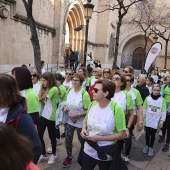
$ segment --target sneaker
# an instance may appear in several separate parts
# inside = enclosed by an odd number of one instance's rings
[[[145,146],[142,151],[144,153],[142,154],[147,154],[149,149],[149,147],[147,146]]]
[[[47,150],[46,152],[49,154],[53,153],[52,152],[52,146],[50,145]]]
[[[67,167],[71,164],[73,157],[71,157],[67,156],[67,157],[64,161],[62,165],[62,166],[66,168]]]
[[[163,152],[167,152],[169,149],[169,145],[167,144],[165,144],[162,149]]]
[[[48,160],[49,159],[48,155],[44,156],[45,155],[41,155],[38,161],[38,163],[40,163]]]
[[[129,165],[130,160],[129,157],[130,156],[125,156],[127,157],[123,157],[124,163],[127,165]]]
[[[168,155],[170,158],[170,152],[169,150]]]
[[[51,165],[55,163],[56,161],[57,156],[52,154],[49,158],[48,163],[48,165]]]
[[[61,145],[62,144],[61,137],[60,139],[56,139],[57,145]]]
[[[149,148],[148,152],[148,156],[151,156],[149,157],[153,156],[153,150],[150,146]]]
[[[61,136],[61,138],[65,138],[65,131]]]

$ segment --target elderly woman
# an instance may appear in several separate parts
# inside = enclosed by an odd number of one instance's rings
[[[150,92],[149,94],[149,90],[146,86],[146,79],[142,78],[138,78],[136,88],[140,93],[143,100],[143,102],[148,95],[149,97]]]
[[[111,69],[109,68],[104,68],[102,78],[105,80],[111,80]]]
[[[3,122],[7,124],[13,128],[20,134],[28,138],[31,142],[33,147],[34,157],[34,163],[38,163],[37,162],[41,154],[42,148],[42,146],[36,130],[33,121],[29,115],[27,113],[27,107],[25,99],[20,94],[20,93],[17,82],[15,80],[12,76],[5,74],[0,74],[0,122]],[[19,123],[14,123],[17,122]]]
[[[67,89],[73,88],[72,87],[72,80],[71,82],[72,78],[73,73],[72,70],[67,70],[66,73],[65,82],[64,80],[63,84],[66,88]]]
[[[82,170],[93,170],[98,163],[98,165],[101,170],[105,169],[109,169],[109,166],[110,168],[112,162],[109,155],[101,154],[97,151],[95,145],[100,148],[100,146],[107,146],[111,147],[115,145],[117,148],[116,141],[124,138],[125,136],[125,129],[126,131],[125,122],[125,116],[123,111],[121,107],[113,101],[110,99],[114,96],[115,88],[115,84],[112,82],[105,80],[97,80],[95,86],[93,90],[93,97],[95,101],[93,101],[88,109],[88,111],[85,118],[83,122],[83,126],[82,130],[81,135],[87,141],[84,146],[84,150],[82,164]],[[115,153],[117,158],[119,156],[119,152]]]
[[[119,140],[118,143],[120,152],[122,151],[124,143],[125,141],[125,145],[126,149],[127,147],[132,141],[132,134],[131,127],[133,123],[134,119],[134,107],[132,97],[126,90],[125,92],[126,84],[126,78],[123,73],[118,72],[114,72],[113,75],[112,80],[115,84],[116,85],[115,94],[112,100],[119,104],[122,108],[126,117],[126,123],[127,121],[126,128],[126,138],[123,140]],[[127,165],[129,161],[130,150],[125,150],[125,155],[124,160]]]
[[[80,137],[80,133],[82,129],[82,124],[84,117],[86,113],[87,108],[90,103],[90,99],[88,93],[82,88],[82,84],[84,80],[84,78],[78,74],[77,73],[73,75],[72,82],[73,88],[69,90],[66,99],[66,105],[64,108],[64,112],[68,112],[69,118],[68,116],[68,120],[65,126],[65,132],[66,136],[65,140],[67,155],[66,159],[64,161],[62,166],[64,167],[68,167],[72,161],[73,158],[72,153],[72,143],[75,129],[77,132],[78,138],[82,146],[84,142],[81,136]]]

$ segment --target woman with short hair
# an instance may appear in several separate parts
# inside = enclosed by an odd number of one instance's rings
[[[90,98],[87,92],[82,88],[82,84],[84,80],[84,78],[78,74],[77,73],[73,75],[72,82],[73,88],[71,88],[68,92],[66,99],[66,105],[64,108],[64,112],[68,112],[68,120],[65,126],[65,140],[67,155],[66,159],[64,161],[62,166],[64,167],[68,167],[72,161],[73,158],[72,153],[72,143],[75,129],[77,132],[77,133],[79,141],[83,146],[84,142],[84,141],[80,135],[80,133],[82,129],[82,124],[85,114],[86,116],[86,111],[88,106],[90,103]]]
[[[20,67],[16,67],[12,70],[12,74],[16,80],[18,84],[20,90],[21,96],[25,97],[26,98],[27,106],[27,111],[28,113],[32,118],[34,122],[38,129],[39,121],[39,112],[38,105],[39,103],[38,96],[34,90],[33,89],[33,85],[31,77],[32,77],[30,71],[28,69]]]
[[[111,69],[109,68],[104,68],[103,72],[102,77],[104,80],[111,80]]]
[[[63,84],[66,88],[67,89],[68,89],[72,88],[72,80],[71,82],[72,79],[73,71],[68,69],[67,71],[66,69],[66,73],[65,82],[64,80]]]
[[[32,119],[27,113],[27,107],[25,98],[22,97],[19,90],[18,85],[15,79],[11,76],[7,74],[2,74],[1,72],[0,77],[0,122],[3,122],[7,124],[13,128],[20,134],[27,137],[31,142],[33,147],[34,157],[34,163],[37,163],[42,151],[42,146],[34,124]],[[15,122],[19,122],[16,125]]]
[[[107,147],[111,147],[110,151],[114,151],[112,149],[113,146],[115,151],[117,147],[116,141],[124,138],[125,136],[125,129],[126,131],[125,122],[125,116],[123,111],[121,107],[113,101],[111,99],[114,95],[115,89],[115,85],[114,83],[107,80],[97,80],[95,86],[93,90],[93,97],[95,101],[92,102],[89,107],[85,118],[83,122],[83,126],[82,130],[81,135],[86,141],[84,146],[84,150],[82,164],[82,170],[92,170],[94,169],[96,165],[98,165],[100,170],[109,169],[111,165],[112,161],[111,160],[112,158],[108,155],[104,153],[100,154],[97,148]],[[119,153],[118,151],[112,154],[118,158],[119,157]]]

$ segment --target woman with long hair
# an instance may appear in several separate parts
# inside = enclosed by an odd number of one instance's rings
[[[39,99],[41,102],[41,107],[39,126],[38,132],[43,148],[42,154],[39,160],[39,162],[42,162],[48,160],[48,163],[49,165],[55,163],[57,157],[56,154],[56,140],[55,133],[56,135],[55,125],[56,115],[57,105],[59,100],[59,96],[57,86],[56,88],[56,83],[54,75],[50,72],[45,72],[41,77],[41,86],[39,94]],[[51,140],[52,149],[52,153],[49,159],[46,153],[44,140],[43,138],[46,127],[47,127],[50,140]]]
[[[113,72],[112,79],[116,86],[114,97],[111,99],[115,102],[119,104],[122,108],[126,116],[126,123],[127,121],[126,128],[126,136],[124,140],[119,140],[118,142],[119,150],[120,152],[123,150],[123,146],[125,142],[125,148],[127,148],[128,145],[132,143],[132,130],[131,128],[133,124],[134,118],[134,107],[132,97],[126,90],[125,92],[126,84],[126,79],[125,75],[117,71],[115,72]],[[130,148],[128,149],[125,149],[125,155],[124,160],[127,165],[129,162]]]
[[[104,68],[102,78],[105,80],[111,80],[111,69],[109,68]]]
[[[18,85],[15,79],[11,76],[7,74],[0,74],[0,122],[3,122],[7,124],[17,131],[20,134],[28,138],[31,142],[33,147],[34,159],[33,158],[34,163],[37,163],[42,151],[42,146],[38,135],[34,124],[32,119],[27,113],[27,106],[25,98],[22,97],[19,90]],[[0,142],[2,141],[1,139]],[[12,154],[11,152],[10,155]]]
[[[64,80],[63,84],[66,88],[67,89],[68,89],[72,88],[72,80],[71,82],[72,79],[73,71],[68,69],[67,71],[66,69],[66,73],[65,82]]]

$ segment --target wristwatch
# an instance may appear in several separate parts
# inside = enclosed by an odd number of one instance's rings
[[[143,123],[143,121],[139,121],[139,123]]]

